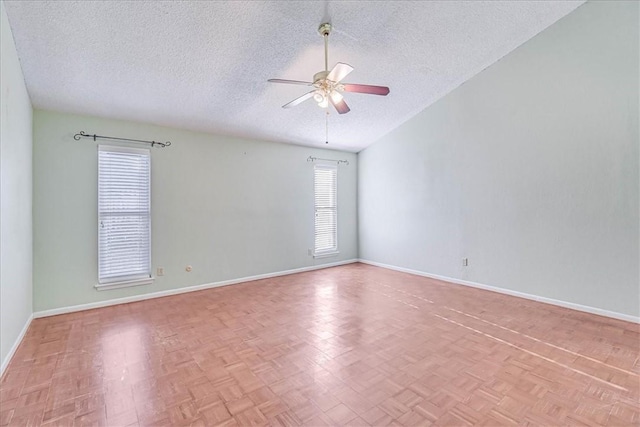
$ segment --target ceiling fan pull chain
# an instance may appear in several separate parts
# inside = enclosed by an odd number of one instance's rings
[[[325,143],[328,144],[328,122],[329,112],[327,109],[325,119],[326,117],[325,124],[325,130],[326,136]]]

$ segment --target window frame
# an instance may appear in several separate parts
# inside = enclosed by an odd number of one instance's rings
[[[94,287],[98,290],[104,290],[143,285],[154,283],[154,278],[152,274],[152,229],[151,218],[152,214],[151,199],[151,151],[148,149],[118,146],[119,145],[98,145],[97,148],[98,153],[97,158],[98,162],[97,169],[97,234],[97,262],[98,272],[97,283]],[[101,193],[100,192],[101,171],[100,164],[100,152],[112,152],[133,154],[146,156],[148,160],[148,176],[147,180],[148,196],[147,225],[148,229],[148,262],[147,271],[143,274],[134,274],[124,275],[108,278],[101,278],[101,258],[102,248],[100,234],[101,236],[101,226],[103,218],[114,215],[104,215],[100,208]]]
[[[338,239],[339,233],[338,222],[338,214],[339,210],[338,203],[338,164],[331,162],[321,162],[314,162],[313,176],[314,194],[314,241],[312,254],[314,258],[321,258],[333,256],[339,254],[339,244]],[[329,209],[334,209],[334,216],[335,220],[334,225],[334,246],[330,248],[317,250],[317,237],[318,232],[317,225],[318,211],[316,181],[316,172],[321,169],[333,171],[335,174],[335,187],[334,191],[335,195],[335,204],[333,208],[323,208],[324,210]]]

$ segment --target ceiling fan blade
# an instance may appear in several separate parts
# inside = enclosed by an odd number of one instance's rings
[[[329,73],[325,79],[335,82],[339,82],[350,73],[353,71],[353,67],[345,63],[338,62]]]
[[[351,92],[369,94],[379,95],[386,96],[390,91],[389,87],[369,85],[357,84],[348,84],[344,83],[343,86],[344,91]]]
[[[343,114],[347,113],[351,110],[350,109],[344,100],[342,96],[342,95],[337,92],[333,91],[335,92],[332,92],[329,98],[331,103],[335,108],[339,114]]]
[[[295,80],[277,79],[269,79],[268,82],[276,83],[291,84],[302,85],[309,86],[313,84],[312,82],[299,81]]]
[[[312,97],[315,91],[311,91],[303,95],[284,105],[283,104],[283,108],[291,108],[296,106],[303,102]]]

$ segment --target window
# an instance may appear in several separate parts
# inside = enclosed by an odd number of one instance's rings
[[[333,164],[323,164],[319,163],[314,165],[315,225],[315,235],[314,256],[320,256],[334,254],[338,252],[337,243],[337,165]]]
[[[109,288],[151,283],[150,224],[150,155],[149,150],[110,146],[98,146],[98,229],[98,257],[99,283],[95,288]]]

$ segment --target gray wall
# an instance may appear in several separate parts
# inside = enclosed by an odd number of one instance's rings
[[[359,154],[359,216],[360,256],[364,259],[639,317],[639,144],[638,140],[639,16],[638,2],[588,2]],[[469,257],[469,267],[462,267],[461,258]]]
[[[36,110],[34,117],[34,310],[39,311],[209,283],[357,258],[357,158],[355,154],[259,141],[254,141],[113,120]],[[75,141],[71,136],[81,130],[99,134],[173,142],[170,148],[152,150],[152,257],[154,274],[157,267],[164,267],[165,275],[157,278],[152,285],[104,291],[94,290],[97,278],[97,144],[89,140]],[[339,256],[314,260],[307,252],[313,245],[313,165],[305,160],[310,156],[349,160],[350,166],[339,165]],[[191,274],[184,271],[187,265],[194,266]]]
[[[0,2],[1,60],[0,173],[0,360],[3,370],[8,360],[8,355],[26,324],[32,313],[32,110],[30,100],[26,90],[11,31],[5,11],[3,2]]]

